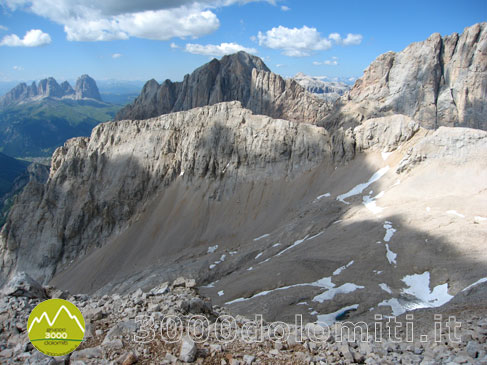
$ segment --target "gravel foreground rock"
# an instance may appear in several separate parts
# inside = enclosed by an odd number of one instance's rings
[[[354,363],[377,364],[487,364],[487,319],[466,311],[454,336],[448,336],[447,326],[442,326],[440,341],[436,341],[435,334],[427,333],[429,341],[396,341],[392,338],[378,338],[376,332],[353,339],[353,332],[344,331],[346,322],[331,327],[329,333],[313,323],[301,326],[287,325],[290,334],[283,323],[263,323],[262,327],[254,326],[256,322],[241,316],[230,317],[224,308],[212,306],[208,299],[199,296],[192,281],[179,278],[172,285],[164,283],[146,292],[139,289],[132,294],[91,297],[84,295],[71,295],[51,287],[43,287],[48,297],[64,297],[79,307],[85,318],[86,328],[84,341],[76,351],[69,355],[55,358],[46,356],[37,351],[29,341],[26,327],[30,311],[43,300],[32,292],[24,291],[25,296],[5,295],[0,299],[0,363],[5,364],[176,364],[186,363],[247,365],[252,364],[349,364]],[[175,326],[167,327],[167,318],[178,318]],[[404,327],[398,333],[404,333]]]

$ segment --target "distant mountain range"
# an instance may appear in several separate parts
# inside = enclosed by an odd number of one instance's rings
[[[86,74],[78,78],[74,89],[67,80],[59,84],[54,78],[50,77],[28,86],[26,83],[20,83],[0,98],[0,151],[10,156],[23,157],[49,157],[55,149],[63,144],[69,138],[89,135],[93,127],[99,123],[111,120],[122,105],[103,102],[95,80]]]
[[[351,89],[350,78],[348,83],[345,82],[327,78],[328,77],[317,77],[305,75],[304,73],[298,73],[292,78],[296,81],[309,92],[310,92],[328,101],[335,101]]]
[[[46,98],[81,100],[88,99],[102,101],[96,82],[89,76],[85,74],[78,78],[74,89],[67,80],[60,84],[52,77],[41,80],[37,85],[35,81],[29,86],[25,83],[20,83],[5,95],[0,98],[0,107],[8,107],[31,101],[35,101]]]

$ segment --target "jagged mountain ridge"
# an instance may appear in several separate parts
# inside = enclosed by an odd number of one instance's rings
[[[0,107],[9,107],[28,102],[36,101],[48,98],[82,100],[89,99],[102,101],[96,82],[88,75],[84,74],[78,78],[74,90],[68,81],[63,81],[60,86],[53,77],[40,80],[37,85],[35,81],[29,86],[22,82],[0,98]]]
[[[389,52],[379,56],[367,69],[348,94],[341,98],[333,111],[322,121],[320,125],[339,125],[345,128],[358,124],[366,119],[398,113],[408,115],[419,122],[426,128],[433,129],[442,126],[460,126],[487,130],[487,121],[485,117],[487,110],[487,23],[479,23],[465,29],[461,35],[455,33],[443,37],[437,33],[430,36],[427,40],[411,44],[401,52]]]
[[[348,311],[354,316],[370,316],[377,312],[388,315],[410,308],[446,302],[484,275],[487,259],[483,243],[486,232],[486,132],[473,129],[440,127],[433,131],[420,126],[428,123],[388,110],[385,117],[373,118],[352,114],[356,127],[345,129],[346,119],[320,127],[297,120],[287,121],[253,114],[234,101],[169,114],[145,121],[128,120],[100,125],[89,138],[73,139],[56,151],[48,184],[29,184],[2,232],[2,282],[17,271],[28,271],[37,279],[53,283],[82,292],[128,291],[186,274],[196,278],[203,291],[219,304],[227,305],[235,312],[247,314],[259,311],[268,319],[290,319],[294,313],[305,313],[305,320],[313,321],[322,316],[333,319]],[[252,78],[261,98],[250,98],[255,113],[302,100],[293,98],[285,81],[270,72],[252,69]],[[308,103],[310,114],[320,115],[315,103]],[[410,283],[419,280],[427,285],[418,289]],[[417,98],[419,110],[425,109],[422,97]],[[285,95],[281,98],[264,98],[268,95]]]
[[[329,106],[326,102],[310,94],[294,80],[285,80],[280,76],[271,72],[260,58],[243,52],[239,52],[233,55],[225,56],[220,60],[215,59],[197,69],[191,74],[185,76],[182,82],[173,82],[166,80],[160,85],[153,79],[146,83],[140,95],[134,103],[123,108],[116,116],[116,120],[129,119],[144,119],[168,113],[187,110],[197,107],[228,101],[240,101],[242,105],[255,113],[288,120],[311,123],[315,123],[325,116]]]

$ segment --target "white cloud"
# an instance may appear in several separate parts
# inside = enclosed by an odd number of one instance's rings
[[[175,37],[183,38],[188,37],[196,38],[216,31],[219,27],[219,20],[212,10],[237,3],[242,4],[256,1],[267,2],[275,5],[275,0],[142,0],[136,1],[128,0],[5,0],[6,5],[12,10],[20,9],[31,12],[63,25],[69,41],[104,41],[136,37],[157,40],[168,40]]]
[[[186,44],[185,51],[190,53],[195,54],[210,56],[222,56],[242,51],[253,54],[257,53],[257,50],[253,48],[247,48],[238,44],[234,43],[222,43],[219,45],[214,45],[210,44],[206,45],[194,44]]]
[[[113,55],[112,53],[112,58],[117,59],[123,56],[121,55],[123,54],[118,53],[114,53]]]
[[[172,49],[176,49],[180,48],[176,43],[172,42],[170,45],[170,46]]]
[[[13,65],[13,69],[16,71],[21,71],[25,69],[21,66],[19,66],[15,65],[14,67]]]
[[[291,10],[288,6],[282,5],[281,8],[281,10],[286,12],[287,11]]]
[[[321,51],[330,49],[335,44],[346,46],[351,45],[357,45],[361,43],[362,39],[362,35],[349,33],[344,40],[339,33],[332,33],[327,37],[322,37],[316,28],[312,28],[305,26],[301,28],[289,28],[282,26],[271,28],[264,33],[259,31],[257,37],[251,37],[252,40],[258,40],[259,45],[274,49],[280,49],[284,55],[295,57],[300,57],[309,56],[314,51]],[[338,64],[331,61],[329,64]]]
[[[338,58],[336,57],[331,57],[331,59],[328,59],[322,62],[318,61],[314,61],[313,64],[314,65],[318,66],[321,65],[327,65],[336,66],[340,63],[338,63]]]
[[[346,46],[351,45],[358,45],[362,42],[363,36],[359,34],[356,34],[348,33],[346,38],[344,40],[339,33],[333,33],[329,35],[329,39],[334,41],[335,43]]]
[[[3,37],[3,38],[0,42],[0,46],[19,47],[36,47],[46,45],[51,43],[51,38],[49,34],[45,33],[38,29],[33,29],[28,31],[21,40],[17,35],[13,34],[8,35]]]
[[[343,40],[343,44],[346,45],[359,45],[362,41],[363,38],[362,35],[358,34],[353,34],[349,33],[345,39]]]
[[[311,28],[304,26],[301,28],[289,28],[281,26],[270,29],[266,33],[259,32],[257,36],[260,45],[273,49],[280,49],[286,56],[297,57],[309,56],[312,51],[326,50],[332,47],[332,42],[326,38],[322,38],[316,28]]]
[[[7,31],[8,29],[6,26],[0,25],[0,30]]]

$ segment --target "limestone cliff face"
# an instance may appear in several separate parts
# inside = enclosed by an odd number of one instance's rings
[[[96,83],[94,79],[89,76],[85,74],[78,78],[74,90],[75,96],[73,97],[77,100],[86,99],[84,98],[92,99],[100,101],[102,100]],[[66,92],[68,95],[73,93],[68,88]]]
[[[297,122],[301,122],[314,124],[323,119],[329,111],[330,105],[323,100],[308,92],[293,79],[289,79],[285,80],[280,76],[271,72],[261,71],[253,68],[251,83],[251,93],[248,101],[246,107],[255,113]]]
[[[255,115],[235,101],[162,116],[144,121],[123,121],[103,124],[95,127],[90,138],[71,139],[54,153],[49,180],[46,185],[31,183],[26,187],[18,202],[14,207],[2,232],[2,279],[14,270],[26,271],[41,281],[48,281],[58,268],[94,246],[102,245],[110,235],[123,229],[148,199],[178,178],[196,184],[202,179],[213,181],[227,181],[226,189],[239,181],[258,181],[263,178],[280,179],[295,175],[333,157],[334,153],[329,135],[323,128]]]
[[[159,85],[155,80],[148,81],[137,99],[118,113],[115,119],[144,119],[172,112],[182,111],[226,101],[240,101],[242,105],[255,113],[293,121],[315,123],[322,119],[329,106],[325,101],[309,93],[294,80],[285,80],[280,76],[271,72],[260,58],[248,54],[243,51],[235,54],[223,57],[220,61],[215,59],[199,68],[190,75],[186,75],[182,82],[172,82],[168,79]]]
[[[456,33],[443,37],[437,33],[432,35],[425,41],[412,44],[399,53],[389,52],[378,57],[365,71],[363,77],[358,80],[348,95],[341,99],[333,113],[329,115],[324,123],[341,124],[348,122],[358,123],[369,118],[399,113],[410,116],[419,122],[425,128],[434,129],[440,126],[458,126],[482,129],[487,130],[487,122],[485,116],[487,112],[487,23],[479,23],[465,29],[464,33],[460,35]]]

